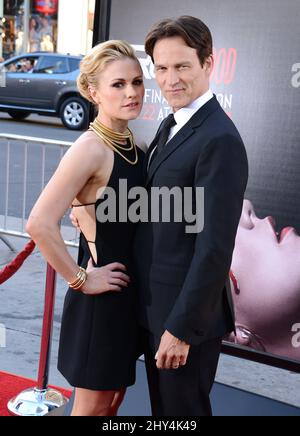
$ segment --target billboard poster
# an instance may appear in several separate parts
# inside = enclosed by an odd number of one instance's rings
[[[215,68],[211,78],[211,87],[222,107],[233,120],[242,136],[248,153],[250,174],[243,210],[237,236],[230,277],[236,313],[237,336],[229,339],[247,347],[281,357],[300,361],[300,124],[300,54],[299,50],[300,30],[300,0],[251,0],[227,0],[223,2],[216,0],[187,0],[183,2],[179,0],[112,0],[110,31],[110,39],[125,39],[135,46],[143,68],[146,91],[143,111],[139,120],[135,121],[132,126],[138,138],[150,143],[160,122],[171,111],[156,84],[153,65],[144,52],[144,38],[151,26],[160,19],[188,15],[193,15],[203,20],[213,32],[214,44]]]

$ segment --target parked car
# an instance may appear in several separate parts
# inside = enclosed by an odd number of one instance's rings
[[[32,113],[50,116],[59,116],[66,127],[72,130],[81,130],[87,126],[89,115],[89,105],[87,101],[80,96],[76,84],[76,79],[79,73],[79,64],[82,57],[53,53],[37,52],[23,55],[12,58],[3,62],[0,66],[2,78],[0,89],[0,111],[9,113],[11,117],[17,120],[21,120],[27,117]]]

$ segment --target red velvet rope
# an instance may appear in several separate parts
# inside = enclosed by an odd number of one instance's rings
[[[22,252],[8,265],[2,270],[0,272],[0,284],[4,283],[5,282],[10,278],[20,269],[24,262],[32,253],[35,248],[35,242],[31,240],[26,246]]]

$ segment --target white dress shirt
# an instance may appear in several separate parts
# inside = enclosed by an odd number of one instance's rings
[[[170,134],[168,140],[169,141],[184,127],[196,112],[210,100],[213,98],[213,94],[211,90],[208,90],[207,92],[194,101],[188,106],[181,109],[174,113],[174,117],[177,124],[170,130]]]

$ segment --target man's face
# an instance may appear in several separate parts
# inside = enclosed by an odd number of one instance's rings
[[[202,68],[196,49],[189,47],[181,37],[170,37],[158,41],[155,46],[153,54],[156,74],[156,79],[163,94],[166,99],[175,112],[182,108],[187,106],[203,94],[209,90],[209,80],[213,66],[213,58],[209,56]]]

